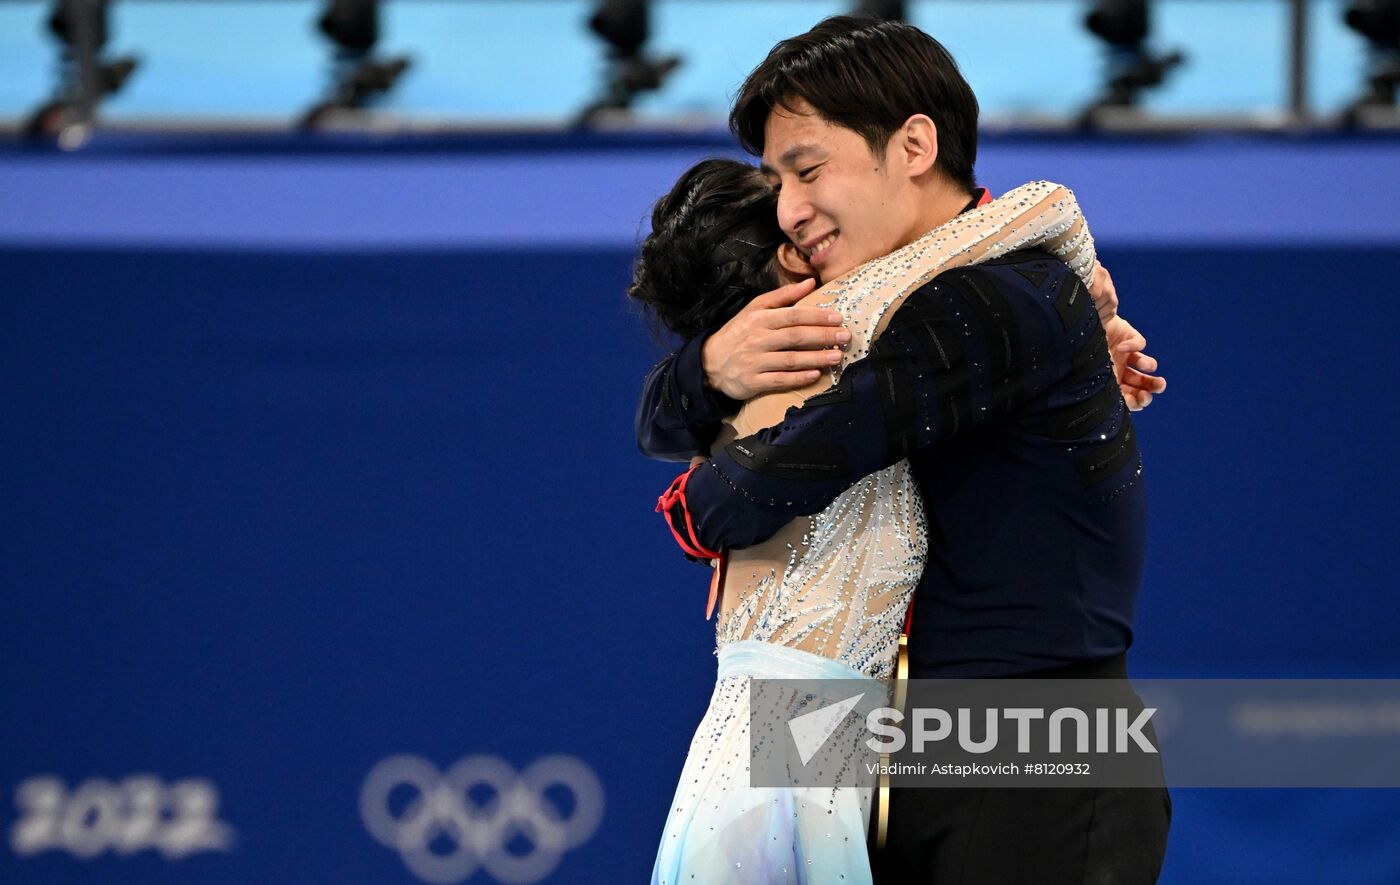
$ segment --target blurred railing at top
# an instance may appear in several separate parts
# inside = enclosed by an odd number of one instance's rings
[[[1142,130],[1363,128],[1400,130],[1395,98],[1400,79],[1400,0],[915,0],[911,2],[839,2],[832,0],[152,0],[0,0],[0,128],[67,147],[81,146],[94,128],[159,132],[345,130],[380,133],[552,129],[719,130],[737,83],[774,43],[834,13],[860,11],[906,19],[939,38],[957,57],[982,102],[984,127],[1049,130]]]

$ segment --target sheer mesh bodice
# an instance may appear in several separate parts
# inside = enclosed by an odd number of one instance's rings
[[[794,520],[766,542],[730,553],[717,629],[718,645],[749,638],[799,649],[835,660],[876,679],[890,679],[904,616],[927,557],[927,534],[922,503],[907,460],[857,481],[819,514]],[[1093,242],[1072,192],[1051,182],[1035,182],[1019,187],[996,200],[962,214],[905,247],[865,265],[809,295],[802,303],[840,311],[852,336],[841,364],[817,383],[802,390],[756,397],[728,422],[716,447],[781,422],[786,410],[835,385],[844,366],[863,358],[904,298],[943,271],[1032,247],[1044,248],[1064,261],[1088,285],[1096,263]]]

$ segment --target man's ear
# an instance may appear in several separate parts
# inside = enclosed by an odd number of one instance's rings
[[[816,270],[806,260],[798,249],[791,242],[784,242],[777,249],[777,259],[781,283],[785,285],[811,278],[817,277]]]
[[[910,177],[919,177],[934,168],[938,154],[938,146],[936,125],[926,114],[916,114],[909,118],[892,139]]]

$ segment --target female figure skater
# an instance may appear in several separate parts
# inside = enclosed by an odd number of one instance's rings
[[[707,711],[693,739],[652,871],[655,885],[695,882],[870,882],[866,843],[871,793],[868,787],[750,787],[749,690],[752,678],[866,680],[881,698],[891,679],[909,599],[924,567],[927,544],[922,501],[906,460],[856,482],[818,515],[796,519],[768,541],[729,553],[717,631],[718,679]],[[778,227],[775,194],[756,169],[735,160],[707,160],[688,170],[657,206],[628,292],[670,331],[686,338],[716,330],[758,294],[816,274]],[[846,317],[853,337],[834,375],[803,390],[756,396],[728,421],[717,446],[780,422],[787,409],[831,388],[844,366],[863,357],[903,298],[942,271],[1026,248],[1040,247],[1065,260],[1097,296],[1108,282],[1096,263],[1093,243],[1073,195],[1057,185],[1038,181],[965,212],[902,249],[868,263],[809,295],[802,304],[826,306]],[[1117,317],[1109,323],[1111,345],[1137,334]]]

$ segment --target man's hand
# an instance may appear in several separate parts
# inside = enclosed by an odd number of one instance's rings
[[[758,394],[775,391],[796,389],[816,381],[822,371],[840,362],[841,352],[830,349],[850,342],[850,332],[840,327],[842,319],[838,313],[823,308],[792,306],[815,289],[815,281],[810,279],[785,286],[757,297],[705,341],[700,355],[706,385],[736,400],[747,400]]]
[[[1158,368],[1157,361],[1145,353],[1146,339],[1123,318],[1116,316],[1104,326],[1116,378],[1125,401],[1131,411],[1139,411],[1151,403],[1154,395],[1164,392],[1167,385],[1165,378],[1154,375]]]
[[[1093,278],[1089,288],[1090,295],[1097,309],[1102,325],[1107,329],[1111,320],[1117,316],[1118,298],[1112,278],[1101,263],[1096,263]]]

